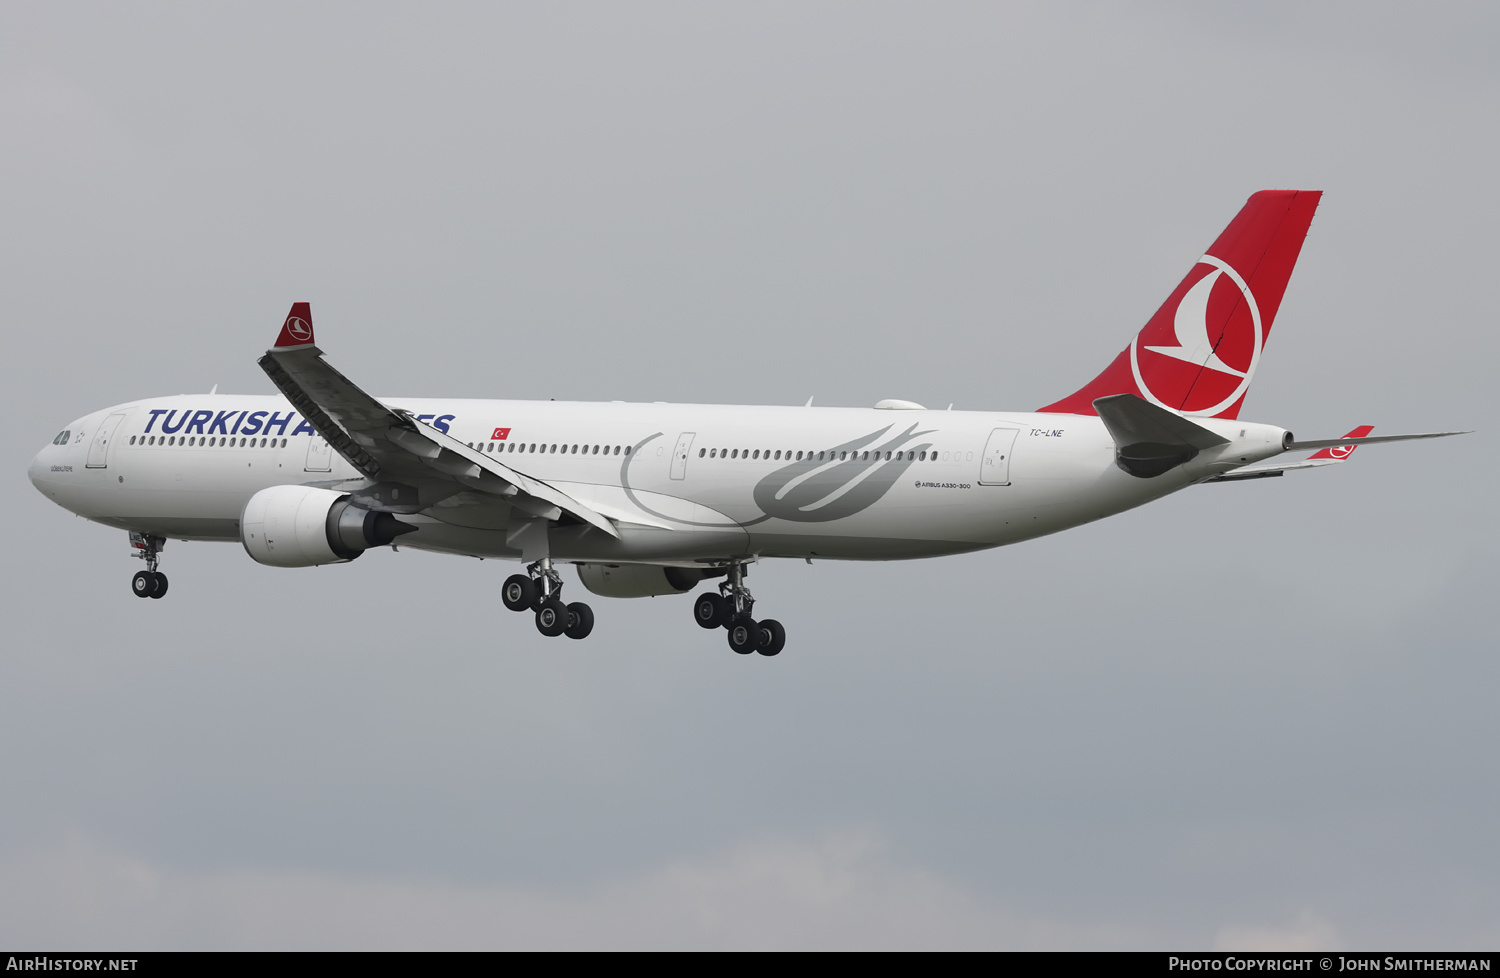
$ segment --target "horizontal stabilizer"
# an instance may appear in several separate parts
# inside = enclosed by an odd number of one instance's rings
[[[1279,463],[1241,468],[1204,480],[1205,483],[1239,481],[1282,476],[1285,472],[1339,464],[1351,457],[1357,445],[1350,441],[1367,437],[1374,427],[1370,425],[1359,425],[1338,440],[1338,445],[1324,448],[1308,458],[1299,462]]]
[[[1451,436],[1470,432],[1463,431],[1368,437],[1374,426],[1364,425],[1355,428],[1343,437],[1323,440],[1294,441],[1289,444],[1287,451],[1303,451],[1322,449],[1303,461],[1246,467],[1205,479],[1203,483],[1239,481],[1280,476],[1289,471],[1321,467],[1340,463],[1348,459],[1359,445],[1364,444]]]
[[[1321,467],[1340,463],[1343,459],[1331,458],[1311,459],[1302,462],[1250,467],[1234,470],[1203,480],[1203,484],[1249,480],[1283,476],[1286,472]]]
[[[1173,412],[1151,404],[1136,395],[1127,393],[1098,398],[1092,402],[1095,411],[1104,423],[1117,447],[1117,465],[1124,471],[1139,478],[1155,477],[1194,458],[1200,451],[1228,444],[1228,440]]]
[[[1268,467],[1261,469],[1252,469],[1236,472],[1227,473],[1203,480],[1203,484],[1250,480],[1284,476],[1287,468]]]
[[[1463,431],[1453,431],[1353,438],[1348,437],[1318,440],[1294,441],[1288,445],[1287,451],[1297,451],[1381,443],[1444,437],[1472,433],[1472,429]]]

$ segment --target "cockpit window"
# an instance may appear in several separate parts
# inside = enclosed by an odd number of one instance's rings
[[[53,441],[53,445],[66,445],[71,437],[71,430],[64,430],[57,435]]]

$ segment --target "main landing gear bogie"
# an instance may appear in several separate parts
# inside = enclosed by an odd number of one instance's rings
[[[530,610],[535,613],[536,626],[540,634],[547,637],[566,636],[577,641],[585,638],[593,631],[594,617],[591,607],[583,602],[564,603],[561,598],[562,579],[547,557],[527,567],[528,574],[517,574],[507,578],[502,587],[502,601],[508,609],[518,612]]]
[[[729,565],[728,579],[720,585],[720,593],[704,592],[695,599],[693,610],[694,620],[705,629],[725,628],[728,633],[727,637],[730,648],[738,654],[747,655],[755,652],[768,657],[778,655],[785,646],[786,632],[781,623],[775,619],[755,620],[752,615],[754,600],[744,583],[745,567],[741,561]]]
[[[159,599],[165,596],[168,590],[168,580],[166,575],[158,571],[159,555],[165,544],[165,538],[142,533],[130,532],[130,540],[135,552],[135,556],[146,561],[147,569],[133,575],[131,583],[132,593],[138,597]]]

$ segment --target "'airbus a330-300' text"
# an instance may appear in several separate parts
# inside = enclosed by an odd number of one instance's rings
[[[520,560],[526,569],[504,581],[502,598],[510,610],[531,612],[542,635],[585,638],[595,622],[588,604],[563,602],[559,564],[574,563],[583,586],[600,596],[633,597],[682,593],[714,580],[693,602],[693,617],[703,628],[724,628],[735,652],[776,655],[786,642],[780,622],[755,618],[746,568],[766,558],[878,560],[940,556],[1012,544],[1119,513],[1195,484],[1279,476],[1289,470],[1339,463],[1359,444],[1456,433],[1370,437],[1367,425],[1339,438],[1299,441],[1283,428],[1238,419],[1320,196],[1319,192],[1265,191],[1254,195],[1123,352],[1082,389],[1036,411],[930,411],[910,401],[884,400],[871,409],[373,397],[329,365],[315,343],[310,306],[296,302],[261,365],[280,394],[159,397],[105,408],[69,424],[32,462],[30,479],[43,494],[80,516],[127,531],[146,567],[131,580],[136,595],[160,599],[168,588],[158,564],[166,539],[238,541],[254,561],[284,568],[350,561],[370,549],[397,544],[447,553]],[[1300,462],[1266,463],[1275,455],[1323,449]]]

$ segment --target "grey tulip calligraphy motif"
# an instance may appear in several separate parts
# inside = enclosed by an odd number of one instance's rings
[[[780,468],[760,481],[753,490],[754,503],[769,517],[799,522],[827,522],[853,515],[866,509],[882,498],[911,465],[916,454],[930,449],[930,443],[908,444],[914,439],[930,434],[932,430],[920,431],[913,425],[904,432],[874,447],[868,447],[890,432],[892,425],[835,447],[824,458],[818,453]]]

